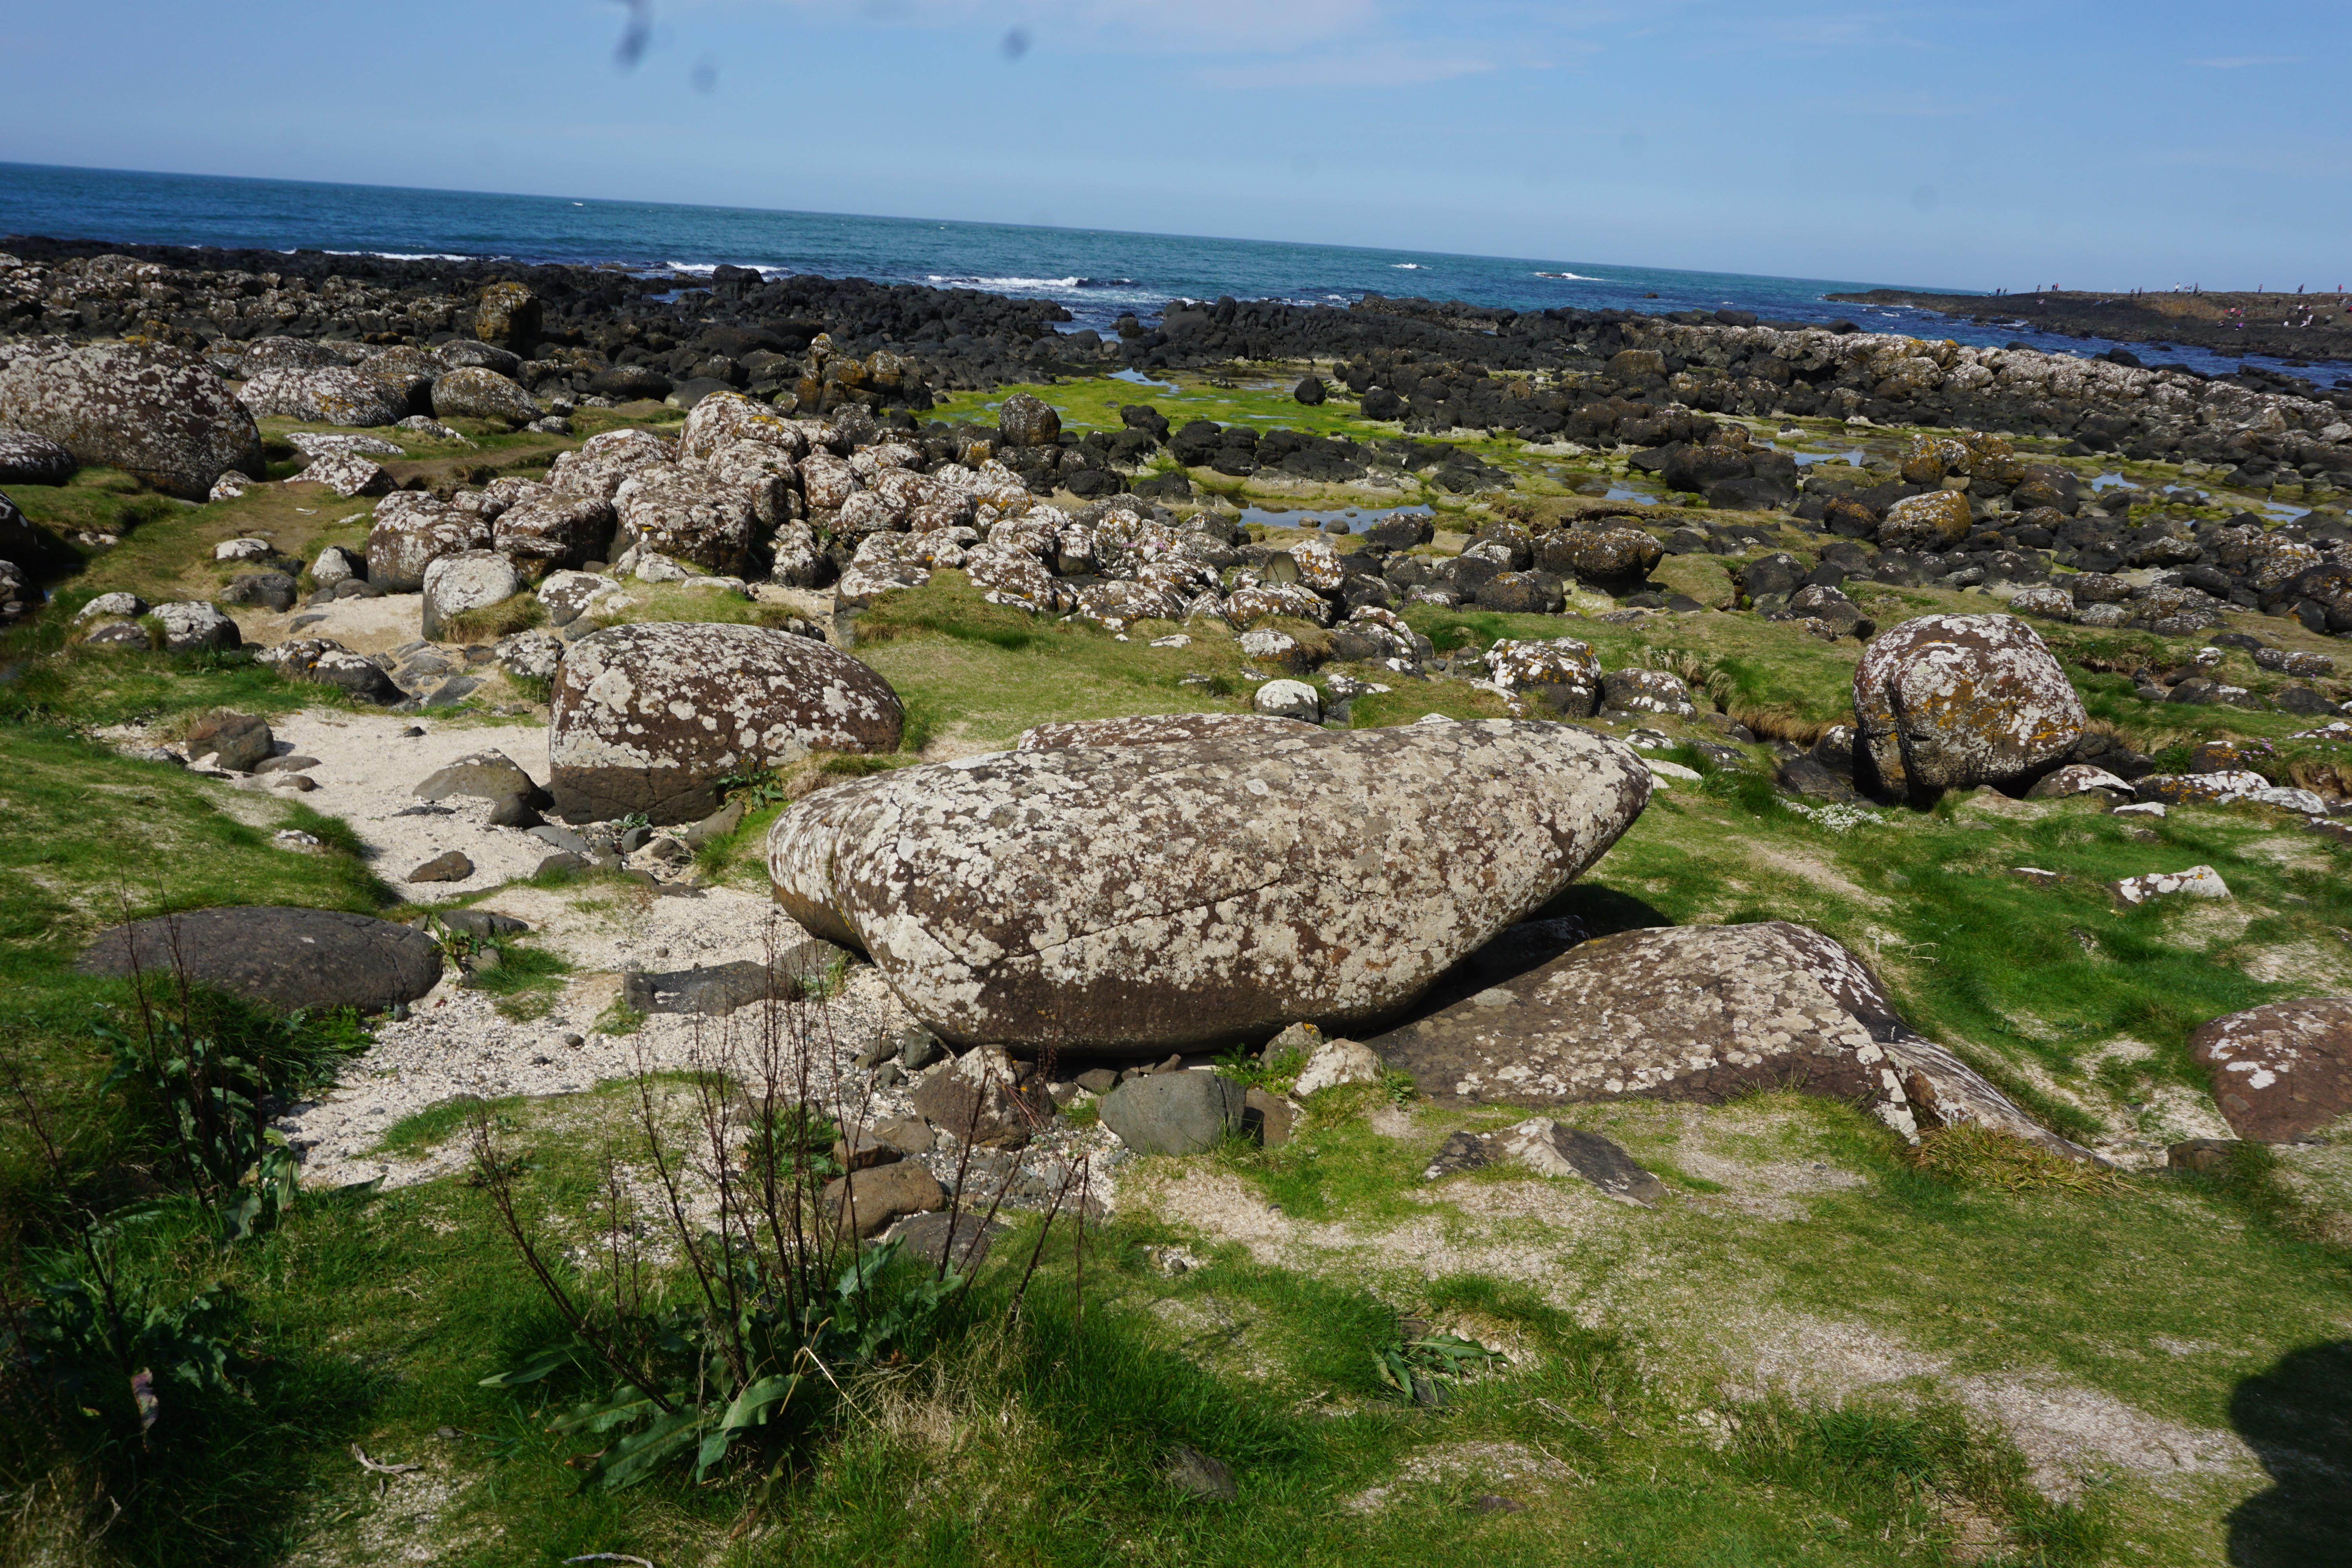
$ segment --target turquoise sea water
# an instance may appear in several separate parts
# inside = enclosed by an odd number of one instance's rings
[[[1072,310],[1075,326],[1104,328],[1125,310],[1150,319],[1171,298],[1264,298],[1346,305],[1373,291],[1515,309],[1748,310],[1772,320],[1825,322],[1843,318],[1874,329],[1992,344],[2014,340],[2062,353],[2098,353],[2111,344],[1948,321],[1930,312],[1829,303],[1826,293],[1915,285],[1643,268],[1569,258],[1506,258],[1091,230],[0,163],[0,233],[158,244],[584,263],[618,262],[646,269],[707,270],[719,263],[1055,299]],[[2219,357],[2186,350],[2158,355],[2209,370],[2228,368]]]

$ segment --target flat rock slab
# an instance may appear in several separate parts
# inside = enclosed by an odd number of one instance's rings
[[[968,1213],[954,1216],[937,1211],[920,1214],[898,1226],[892,1238],[899,1242],[908,1253],[937,1267],[944,1257],[948,1269],[967,1275],[985,1260],[995,1238],[1008,1228],[1004,1224]]]
[[[169,985],[176,967],[192,982],[289,1010],[351,1007],[374,1012],[423,996],[439,981],[443,966],[440,949],[426,933],[401,924],[352,913],[296,907],[257,906],[193,910],[131,923],[104,932],[76,965],[85,974],[128,974],[133,967]]]
[[[2080,1159],[2088,1152],[2046,1131],[1950,1052],[1904,1026],[1876,976],[1841,943],[1803,927],[1778,921],[1748,925],[1648,928],[1586,942],[1551,961],[1366,1043],[1440,1103],[1527,1105],[1646,1097],[1714,1103],[1753,1089],[1787,1087],[1864,1105],[1899,1133],[1915,1137],[1921,1121],[1981,1121]]]
[[[789,1000],[799,994],[800,981],[779,965],[773,970],[760,962],[745,960],[686,971],[658,973],[630,970],[624,973],[623,995],[627,1005],[637,1012],[652,1014],[721,1016],[768,999]]]
[[[2321,997],[2273,1003],[2212,1020],[2190,1036],[2191,1057],[2210,1072],[2213,1095],[2225,1120],[2241,1139],[2280,1143],[2315,1134],[2352,1110],[2352,997]]]
[[[1423,1174],[1423,1181],[1433,1181],[1505,1161],[1517,1163],[1538,1174],[1576,1177],[1591,1184],[1610,1198],[1638,1207],[1653,1207],[1668,1194],[1663,1181],[1639,1165],[1622,1147],[1602,1135],[1539,1117],[1499,1131],[1485,1133],[1458,1132],[1448,1138]]]
[[[1253,738],[1277,738],[1302,733],[1314,728],[1301,721],[1258,713],[1198,713],[1192,714],[1151,715],[1041,724],[1023,732],[1016,742],[1016,750],[1034,751],[1082,747],[1162,744],[1213,740],[1244,741]]]
[[[1130,1054],[1265,1037],[1302,1019],[1336,1033],[1395,1013],[1463,957],[1549,900],[1612,846],[1646,804],[1653,783],[1633,751],[1562,723],[1490,721],[1156,744],[1001,752],[838,784],[785,813],[771,831],[768,858],[779,903],[809,931],[868,952],[908,1009],[949,1040],[1050,1043],[1064,1052]]]

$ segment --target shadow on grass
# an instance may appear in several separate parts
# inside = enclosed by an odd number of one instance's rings
[[[2242,1503],[2229,1515],[2228,1562],[2242,1568],[2310,1568],[2352,1563],[2352,1339],[2310,1344],[2285,1354],[2272,1369],[2239,1383],[2229,1405],[2231,1425],[2253,1450],[2273,1480],[2271,1487]]]

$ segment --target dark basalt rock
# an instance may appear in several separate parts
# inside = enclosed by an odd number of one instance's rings
[[[85,974],[126,974],[137,970],[166,985],[177,971],[189,980],[284,1009],[350,1006],[373,1012],[414,1000],[430,991],[443,973],[440,950],[426,933],[399,924],[353,913],[285,906],[252,906],[193,910],[119,926],[102,934],[76,965]]]

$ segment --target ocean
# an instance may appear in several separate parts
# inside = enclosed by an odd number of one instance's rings
[[[1525,311],[1560,307],[1659,311],[1735,308],[1782,321],[1854,321],[1868,329],[1984,344],[2021,342],[2053,352],[2095,354],[2113,343],[1955,321],[1925,310],[1831,303],[1826,294],[1925,285],[1645,268],[1562,258],[1508,258],[1037,226],[0,163],[0,233],[170,245],[589,264],[616,262],[647,271],[706,272],[722,264],[1052,299],[1068,308],[1077,327],[1105,328],[1128,310],[1150,321],[1171,299],[1245,298],[1347,305],[1369,293],[1447,300]],[[2239,362],[2187,347],[2160,355],[2211,373]]]

